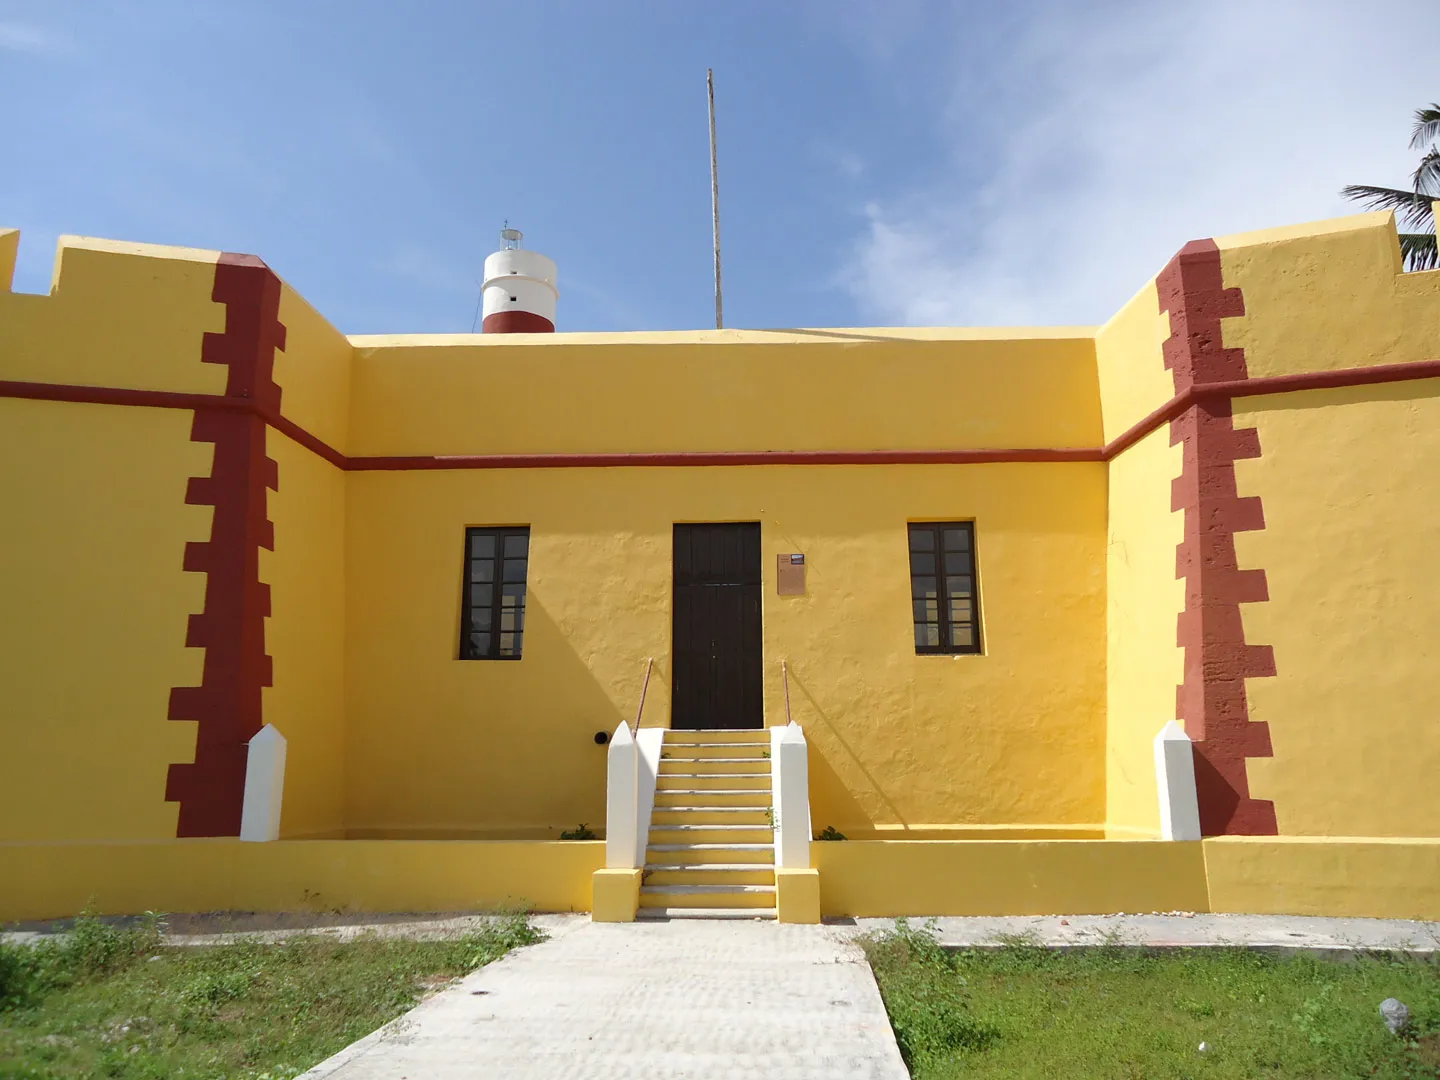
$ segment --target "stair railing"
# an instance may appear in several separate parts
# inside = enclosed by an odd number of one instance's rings
[[[632,727],[632,734],[638,732],[648,689],[648,685],[654,661],[652,656],[646,659],[645,671],[640,698]]]
[[[784,690],[785,712],[787,725],[793,722],[791,714],[790,697],[788,674],[788,662],[782,659],[782,677]]]

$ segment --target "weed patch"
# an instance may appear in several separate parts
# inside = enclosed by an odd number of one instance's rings
[[[894,932],[865,939],[861,942],[876,974],[895,1035],[907,1066],[915,1073],[958,1052],[982,1049],[992,1041],[995,1033],[988,1025],[977,1020],[971,1009],[966,981],[957,971],[954,957],[939,947],[934,936],[925,929],[916,930],[904,919],[899,919]]]
[[[401,1013],[427,994],[518,947],[544,939],[524,915],[493,918],[477,931],[441,940],[414,941],[366,935],[345,943],[326,936],[298,936],[271,945],[248,939],[213,947],[165,947],[155,922],[125,930],[82,917],[69,934],[30,947],[0,946],[0,1080],[65,1080],[98,1077],[150,1080],[180,1076],[205,1080],[287,1080]]]
[[[1162,953],[1112,941],[1095,949],[1063,953],[1021,938],[990,948],[945,953],[930,932],[899,920],[895,931],[863,940],[904,1057],[916,1080],[999,1077],[1044,1080],[1152,1077],[1237,1079],[1248,1078],[1435,1080],[1440,1074],[1440,961],[1380,953],[1340,962],[1305,956],[1283,959],[1243,949],[1203,949]],[[1389,1033],[1378,1012],[1379,1002],[1393,995],[1410,1006],[1413,1023],[1403,1039]]]

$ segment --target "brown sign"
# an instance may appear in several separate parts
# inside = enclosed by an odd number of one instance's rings
[[[804,595],[806,591],[806,576],[805,555],[797,554],[778,554],[777,579],[777,591],[779,595]]]

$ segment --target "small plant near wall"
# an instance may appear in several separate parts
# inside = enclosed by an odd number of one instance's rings
[[[581,823],[576,829],[570,830],[562,831],[560,835],[560,840],[593,840],[598,839],[597,834],[589,828],[587,824]]]
[[[777,822],[775,812],[773,807],[766,807],[765,812],[768,826],[772,829],[777,828]]]
[[[815,838],[819,841],[845,841],[847,838],[844,834],[835,829],[832,825],[827,825]]]

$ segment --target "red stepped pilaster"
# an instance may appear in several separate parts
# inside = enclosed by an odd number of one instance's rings
[[[248,399],[254,409],[196,408],[190,440],[215,444],[211,475],[190,479],[185,502],[214,507],[211,540],[186,544],[184,570],[206,574],[204,612],[190,617],[186,645],[206,649],[201,686],[172,688],[168,719],[198,722],[194,762],[170,765],[165,798],[180,803],[177,836],[236,836],[240,830],[247,742],[263,725],[261,689],[272,684],[272,663],[265,646],[265,619],[270,613],[270,588],[259,581],[259,550],[274,548],[274,529],[267,515],[267,490],[278,490],[278,468],[265,453],[267,416],[279,416],[280,390],[273,378],[274,351],[285,345],[285,328],[278,320],[281,282],[259,258],[226,253],[217,262],[212,299],[227,306],[225,332],[204,334],[200,360],[227,366],[226,399]]]
[[[1256,429],[1235,429],[1230,396],[1198,396],[1170,421],[1170,443],[1183,445],[1183,473],[1172,483],[1172,510],[1184,511],[1184,538],[1177,550],[1177,576],[1186,582],[1185,608],[1178,620],[1177,641],[1185,650],[1184,680],[1177,690],[1177,713],[1193,741],[1202,834],[1275,835],[1278,830],[1273,802],[1250,797],[1246,759],[1273,755],[1267,723],[1249,720],[1246,679],[1276,675],[1272,647],[1246,643],[1240,604],[1269,600],[1264,569],[1239,569],[1234,534],[1266,527],[1259,497],[1239,497],[1234,461],[1261,456],[1260,440]],[[1171,336],[1163,345],[1164,364],[1171,371],[1177,396],[1210,384],[1248,380],[1244,350],[1222,346],[1221,319],[1246,313],[1240,289],[1224,288],[1219,248],[1211,239],[1188,243],[1157,278],[1160,311],[1169,313]]]

